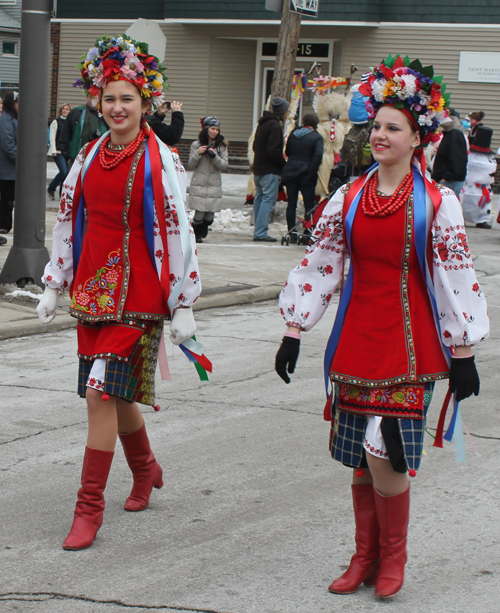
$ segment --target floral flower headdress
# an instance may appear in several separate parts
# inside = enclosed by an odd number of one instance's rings
[[[394,56],[390,55],[380,65],[371,69],[367,81],[360,86],[359,90],[364,96],[368,96],[369,100],[366,104],[369,115],[373,119],[380,108],[388,104],[403,111],[420,134],[422,146],[426,146],[429,142],[435,142],[439,139],[438,128],[443,119],[448,116],[450,93],[445,93],[447,85],[442,83],[442,76],[434,77],[434,70],[432,66],[423,67],[418,59],[411,61],[409,57]]]
[[[81,57],[81,63],[77,67],[81,72],[82,78],[78,80],[72,85],[83,89],[95,108],[100,108],[100,99],[103,90],[110,81],[117,80],[127,80],[137,86],[142,97],[151,99],[153,108],[158,108],[163,102],[162,92],[167,78],[164,74],[165,69],[157,58],[149,54],[147,43],[138,42],[124,34],[116,37],[102,37],[95,42],[95,46],[90,49],[87,54]]]

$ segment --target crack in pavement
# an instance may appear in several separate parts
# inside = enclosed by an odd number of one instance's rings
[[[86,423],[86,421],[82,421],[80,422],[76,422],[72,424],[67,424],[62,426],[51,428],[34,433],[23,436],[18,437],[10,440],[0,442],[0,446],[15,442],[22,440],[28,439],[39,435],[64,429],[72,427]]]
[[[0,593],[0,602],[5,601],[14,601],[41,602],[49,600],[69,600],[99,604],[119,606],[125,608],[131,608],[151,610],[160,610],[181,611],[187,613],[231,613],[227,612],[217,611],[213,609],[203,609],[171,605],[156,605],[134,604],[124,602],[120,600],[105,600],[56,592],[9,592],[5,593]]]
[[[0,383],[0,387],[13,388],[18,388],[30,390],[40,391],[44,391],[62,393],[76,393],[72,390],[67,390],[55,389],[43,388],[25,385],[16,384]]]

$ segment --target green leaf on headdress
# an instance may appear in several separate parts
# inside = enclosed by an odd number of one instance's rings
[[[404,108],[404,103],[401,101],[399,101],[391,105],[395,108]]]
[[[434,79],[435,83],[441,85],[443,77],[441,74],[440,76],[436,76]]]
[[[432,79],[434,75],[434,70],[432,66],[425,66],[427,67],[423,67],[422,72],[423,75],[427,77]]]
[[[443,94],[443,97],[445,101],[445,106],[448,107],[449,105],[450,98],[451,96],[451,92]]]
[[[420,61],[421,60],[415,59],[417,60],[414,60],[410,63],[409,68],[418,72],[423,72],[423,67]]]
[[[446,83],[441,85],[441,93],[444,95],[445,92],[447,87],[447,84]]]
[[[389,55],[383,62],[385,66],[392,69],[393,63],[394,65],[395,58],[393,58],[392,54],[389,54]]]
[[[405,67],[409,67],[411,63],[411,61],[409,55],[407,55],[403,60]]]

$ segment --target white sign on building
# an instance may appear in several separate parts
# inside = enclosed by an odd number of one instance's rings
[[[463,52],[460,52],[460,60],[458,82],[464,82],[500,83],[500,53]]]
[[[290,11],[304,15],[310,16],[317,17],[318,11],[319,0],[290,0]]]

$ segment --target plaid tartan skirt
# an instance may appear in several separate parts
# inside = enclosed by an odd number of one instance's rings
[[[146,329],[135,343],[127,359],[118,359],[114,356],[110,357],[104,357],[105,363],[105,372],[103,381],[99,381],[99,389],[111,396],[115,396],[130,402],[136,402],[147,405],[154,406],[155,388],[155,376],[160,340],[163,328],[163,321],[147,321]],[[80,353],[78,381],[78,393],[81,397],[85,396],[94,360],[83,357]]]
[[[366,424],[366,416],[346,412],[339,409],[336,393],[332,410],[332,423],[330,433],[330,449],[332,458],[351,468],[367,467],[367,463],[363,443],[365,438]],[[418,470],[421,460],[423,448],[425,425],[425,419],[384,418],[383,421],[389,419],[394,421],[397,426],[395,439],[390,442],[384,438],[388,449],[390,459],[394,469],[395,457],[401,453],[406,465],[404,470]],[[434,382],[425,383],[425,391],[424,414],[426,417],[434,386]]]

